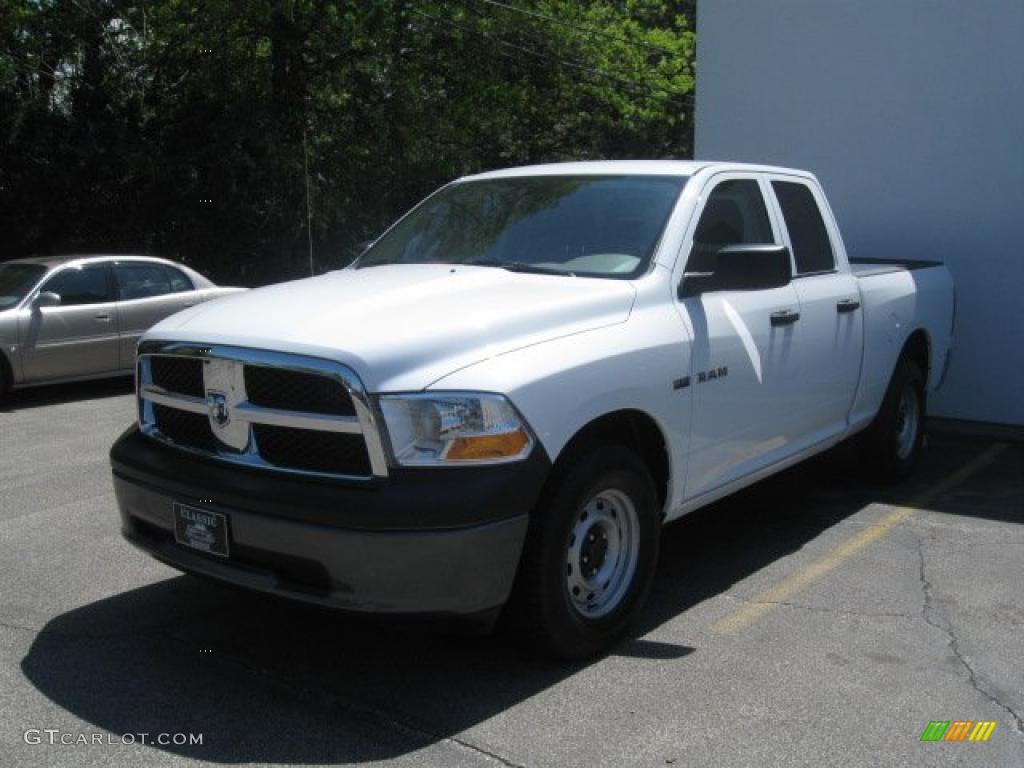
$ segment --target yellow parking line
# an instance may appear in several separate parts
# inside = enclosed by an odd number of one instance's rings
[[[931,488],[912,499],[907,506],[895,507],[878,521],[834,548],[822,557],[793,573],[740,607],[732,613],[711,624],[710,630],[717,634],[734,634],[748,627],[768,613],[779,603],[784,602],[865,549],[870,545],[884,536],[895,526],[901,523],[920,508],[927,507],[931,501],[989,465],[1008,447],[1006,443],[995,443],[973,460]]]

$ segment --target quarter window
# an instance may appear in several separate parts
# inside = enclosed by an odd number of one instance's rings
[[[779,202],[789,235],[794,254],[798,274],[826,272],[835,270],[835,259],[826,227],[813,194],[806,185],[793,182],[773,181],[772,186]]]
[[[118,297],[121,301],[145,298],[191,290],[193,286],[186,276],[177,269],[156,263],[118,263],[115,268],[118,285]]]
[[[687,272],[714,272],[717,251],[726,246],[748,244],[768,244],[774,242],[770,221],[761,191],[757,181],[750,179],[736,179],[721,182],[713,188],[703,210],[695,232],[693,245],[686,268]]]
[[[171,291],[176,293],[195,289],[192,282],[183,272],[175,268],[167,266],[163,266],[163,268],[168,275],[168,279],[171,287]]]
[[[60,295],[62,306],[88,305],[112,301],[108,279],[108,267],[104,265],[87,265],[83,266],[65,268],[44,284],[40,292],[50,292]]]

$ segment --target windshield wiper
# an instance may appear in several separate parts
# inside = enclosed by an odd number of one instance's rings
[[[465,266],[474,266],[495,267],[504,269],[508,271],[525,273],[544,274],[575,277],[576,276],[574,272],[533,264],[522,262],[506,262],[494,260],[485,260],[481,261],[466,262]]]

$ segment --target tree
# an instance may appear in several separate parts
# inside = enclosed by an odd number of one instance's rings
[[[453,177],[484,169],[533,162],[585,158],[690,156],[694,49],[692,3],[651,0],[458,0],[449,3],[432,0],[243,0],[129,2],[125,0],[6,0],[0,11],[0,226],[7,258],[34,252],[148,251],[183,260],[223,281],[257,283],[295,276],[307,271],[306,160],[313,213],[312,233],[318,270],[340,266],[350,260],[356,243],[371,238],[424,194]]]

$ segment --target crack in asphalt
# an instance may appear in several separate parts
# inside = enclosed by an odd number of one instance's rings
[[[373,719],[405,733],[429,745],[443,743],[466,750],[508,768],[529,768],[524,764],[515,762],[487,748],[457,736],[446,736],[406,720],[384,709],[354,701],[331,692],[302,684],[271,669],[251,662],[235,654],[226,653],[221,656],[250,674],[258,676],[271,683],[289,691],[300,699],[311,699],[344,711]],[[189,645],[190,641],[164,629],[156,633],[178,644]]]
[[[42,631],[38,628],[18,624],[0,619],[0,627],[6,628],[11,630],[28,632],[38,636]]]
[[[947,618],[939,616],[935,608],[932,596],[933,586],[926,574],[925,550],[925,540],[934,538],[921,536],[917,540],[917,548],[919,559],[919,578],[923,596],[921,617],[928,624],[946,635],[950,649],[966,672],[969,684],[978,693],[1009,714],[1014,729],[1020,739],[1024,741],[1024,720],[1020,714],[980,683],[977,673],[960,647],[960,641],[953,629],[952,622]]]

